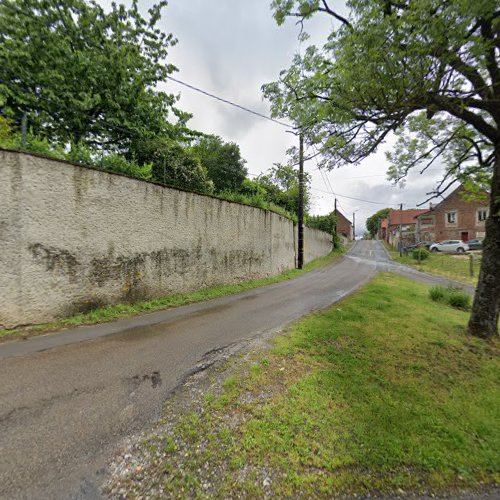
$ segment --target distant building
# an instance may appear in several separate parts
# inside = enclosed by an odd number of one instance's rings
[[[417,224],[416,217],[428,211],[425,209],[407,209],[405,210],[393,210],[389,213],[387,221],[387,235],[385,239],[391,244],[398,248],[401,242],[403,246],[411,245],[417,241],[416,234],[416,228]]]
[[[461,185],[436,206],[432,206],[422,214],[418,214],[415,218],[417,235],[419,241],[441,241],[449,239],[455,239],[465,241],[472,239],[483,239],[485,235],[485,222],[489,215],[489,193],[483,192],[484,201],[468,201],[466,198],[468,193],[462,185]]]
[[[347,241],[349,242],[353,240],[353,230],[352,223],[337,209],[333,212],[337,219],[337,233]]]
[[[387,241],[388,239],[388,218],[385,218],[380,220],[378,232],[378,239]]]

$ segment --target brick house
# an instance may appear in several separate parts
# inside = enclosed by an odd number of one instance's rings
[[[484,201],[468,201],[466,198],[467,192],[464,187],[461,185],[442,201],[423,213],[415,217],[417,225],[416,230],[419,241],[441,241],[449,239],[453,239],[467,241],[473,239],[483,239],[485,235],[485,222],[489,214],[489,194],[484,192]]]
[[[337,234],[341,235],[348,241],[352,241],[353,237],[353,231],[352,224],[337,208],[333,213],[337,218]]]
[[[417,222],[416,217],[428,211],[425,209],[407,209],[405,210],[394,210],[390,211],[387,220],[386,241],[395,246],[398,247],[400,242],[405,246],[415,243],[416,237]],[[386,224],[381,223],[381,227]]]
[[[378,239],[384,240],[387,241],[388,237],[388,218],[380,219],[380,223],[378,233]]]

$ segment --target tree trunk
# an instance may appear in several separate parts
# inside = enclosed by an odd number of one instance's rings
[[[490,338],[498,334],[498,324],[500,308],[500,145],[496,144],[495,161],[491,190],[490,213],[486,223],[486,234],[483,244],[483,255],[478,284],[474,299],[471,316],[469,321],[468,330],[470,334],[484,338]]]

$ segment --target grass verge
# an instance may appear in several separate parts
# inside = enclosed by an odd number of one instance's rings
[[[428,296],[428,287],[395,275],[381,274],[357,293],[327,310],[312,315],[295,324],[285,336],[279,337],[273,352],[256,354],[243,371],[227,378],[219,392],[206,394],[203,402],[194,404],[194,410],[146,440],[139,447],[141,458],[107,490],[111,496],[188,498],[225,497],[325,497],[383,494],[440,494],[492,486],[500,481],[500,369],[498,340],[487,342],[465,335],[468,314],[433,302]]]
[[[465,311],[470,310],[471,304],[471,298],[469,294],[462,289],[451,286],[446,287],[438,285],[433,287],[429,290],[429,297],[436,302],[441,302],[451,306]]]
[[[202,289],[191,293],[175,294],[156,299],[134,303],[126,303],[111,305],[85,313],[81,313],[73,316],[48,323],[10,329],[0,329],[0,341],[21,337],[27,337],[53,331],[84,325],[89,325],[122,319],[141,314],[153,312],[169,308],[178,307],[242,292],[251,289],[292,279],[306,272],[323,267],[332,263],[344,253],[345,249],[341,248],[333,251],[326,256],[314,260],[306,264],[302,270],[294,269],[286,271],[278,275],[265,278],[249,280],[234,284],[219,285]]]
[[[438,253],[431,252],[428,258],[419,262],[410,255],[404,255],[400,257],[399,252],[385,242],[384,243],[385,247],[394,261],[413,267],[421,271],[442,276],[451,279],[461,282],[473,285],[477,285],[481,262],[481,256],[477,254],[473,254],[473,264],[474,276],[470,277],[470,271],[469,254],[461,255]]]

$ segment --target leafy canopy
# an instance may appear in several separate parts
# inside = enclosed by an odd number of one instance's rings
[[[134,158],[138,163],[142,165],[150,163],[152,166],[152,179],[157,182],[163,184],[192,190],[204,193],[209,193],[213,191],[213,183],[208,178],[206,169],[202,165],[200,161],[193,152],[179,143],[164,137],[154,137],[156,138],[146,139],[135,143],[135,153]]]
[[[282,207],[290,213],[297,213],[299,202],[299,174],[298,170],[289,165],[285,165],[277,163],[270,169],[268,174],[259,176],[256,180],[266,193],[266,197],[268,201]],[[310,177],[306,172],[304,175],[304,210],[308,209],[310,201],[309,189],[310,181]]]
[[[24,112],[28,113],[28,122],[35,135],[42,135],[59,144],[77,144],[84,143],[104,148],[126,150],[133,137],[157,135],[174,136],[183,128],[189,116],[175,108],[176,97],[156,89],[157,83],[163,81],[177,68],[165,62],[169,48],[177,42],[172,35],[164,33],[156,26],[167,1],[151,6],[147,19],[139,13],[138,0],[133,0],[130,8],[114,3],[108,13],[95,0],[5,0],[0,5],[0,114],[11,118],[18,127]],[[175,125],[166,120],[169,114],[174,116]]]
[[[192,149],[193,154],[198,157],[207,172],[208,177],[213,181],[216,192],[231,191],[237,191],[247,175],[247,170],[245,166],[246,161],[242,158],[239,146],[234,142],[225,143],[219,136],[209,135],[198,138]]]
[[[323,47],[310,46],[302,55],[296,55],[290,68],[281,73],[279,81],[263,86],[264,94],[272,103],[273,116],[288,117],[301,125],[309,143],[318,145],[325,155],[325,165],[330,168],[347,163],[357,163],[374,152],[390,133],[395,132],[399,140],[389,159],[391,163],[390,175],[395,179],[403,178],[412,167],[420,166],[423,171],[439,158],[446,165],[447,173],[435,190],[441,192],[457,179],[474,179],[483,185],[490,183],[494,160],[494,145],[499,143],[500,71],[498,65],[498,53],[500,45],[500,13],[497,0],[348,0],[349,19],[341,15],[324,0],[274,0],[272,4],[277,22],[282,24],[288,16],[297,17],[303,22],[319,12],[336,20],[336,25]]]
[[[338,3],[334,0],[273,0],[272,5],[278,24],[291,16],[302,22],[319,13],[335,20],[332,32],[322,47],[311,46],[301,55],[296,55],[290,68],[282,72],[278,81],[264,86],[264,94],[272,103],[274,117],[288,117],[301,128],[307,142],[317,146],[324,155],[326,167],[332,168],[347,163],[357,163],[374,152],[393,133],[397,135],[397,145],[389,156],[391,177],[395,180],[403,179],[410,169],[418,167],[422,172],[440,160],[447,170],[430,197],[440,194],[459,179],[490,189],[490,215],[486,221],[481,270],[469,324],[469,333],[486,338],[497,335],[500,312],[500,10],[498,0],[347,0],[348,16],[343,16],[336,10]]]
[[[378,211],[366,220],[366,227],[371,237],[375,237],[379,229],[379,224],[381,220],[388,217],[389,213],[392,209],[390,208],[386,208]]]

